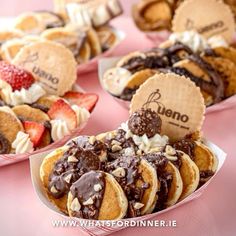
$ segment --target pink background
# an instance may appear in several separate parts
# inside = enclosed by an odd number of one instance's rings
[[[188,235],[235,235],[236,231],[235,221],[236,217],[236,186],[235,182],[236,158],[236,140],[235,136],[236,132],[236,107],[219,113],[212,113],[206,116],[203,129],[205,137],[217,144],[228,154],[225,164],[218,175],[199,199],[162,215],[155,219],[173,220],[177,220],[177,228],[130,228],[114,234],[114,236],[137,235]],[[6,236],[28,236],[32,235],[39,236],[43,235],[58,236],[63,236],[86,235],[75,228],[53,228],[51,224],[51,220],[57,220],[62,219],[42,205],[37,197],[33,189],[31,182],[29,168],[29,161],[25,161],[17,164],[0,168],[0,234]],[[100,100],[87,127],[83,133],[86,134],[95,134],[109,130],[115,129],[122,122],[128,118],[128,112],[117,104],[113,99],[101,89],[97,77],[97,71],[79,76],[79,82],[85,90],[95,92],[100,95]],[[147,40],[145,36],[137,30],[130,19],[123,17],[115,20],[114,24],[121,29],[125,30],[127,34],[127,38],[113,54],[118,55],[124,54],[130,51],[151,47],[151,43]],[[0,14],[12,15],[20,9],[25,10],[33,8],[43,8],[50,5],[50,1],[28,1],[24,0],[18,1],[8,0],[1,3]]]
[[[23,11],[35,10],[46,9],[52,9],[53,5],[53,0],[1,0],[0,3],[0,16],[13,16],[22,12]],[[130,6],[134,3],[139,1],[137,0],[121,0],[121,2],[124,8],[126,16],[127,15],[128,15],[130,11]]]

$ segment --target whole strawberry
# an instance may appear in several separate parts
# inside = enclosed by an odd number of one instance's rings
[[[8,63],[4,61],[0,61],[0,79],[6,81],[7,83],[11,85],[13,91],[17,90],[21,90],[23,88],[28,89],[34,82],[35,81],[33,75],[25,70],[14,65]]]

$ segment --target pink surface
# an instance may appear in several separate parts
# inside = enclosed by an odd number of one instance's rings
[[[232,109],[217,113],[208,114],[203,127],[204,135],[210,140],[215,143],[227,152],[228,156],[222,169],[200,198],[177,209],[160,215],[157,219],[170,220],[177,220],[177,228],[130,228],[113,234],[114,236],[137,235],[181,235],[235,235],[236,231],[235,221],[236,215],[236,185],[234,180],[236,164],[236,151],[235,147],[236,141],[236,106]],[[1,211],[0,222],[0,234],[6,236],[28,236],[32,235],[39,236],[43,235],[54,236],[63,236],[86,235],[75,228],[53,228],[51,220],[58,220],[62,219],[42,205],[34,192],[31,182],[29,168],[29,161],[25,161],[17,164],[0,168],[0,184],[1,188],[0,193],[0,207]],[[103,92],[99,84],[96,71],[92,73],[84,74],[80,77],[79,81],[82,87],[87,91],[97,92],[100,96],[100,100],[96,108],[88,125],[83,132],[85,134],[95,134],[116,128],[120,123],[128,118],[128,111],[119,105],[107,94]],[[120,55],[138,49],[149,48],[151,44],[146,37],[137,31],[130,20],[123,18],[116,20],[115,25],[127,32],[127,39],[115,50],[114,55]]]

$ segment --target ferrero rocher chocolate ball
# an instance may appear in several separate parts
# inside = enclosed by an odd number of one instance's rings
[[[161,126],[162,122],[161,119],[158,114],[150,109],[145,109],[141,108],[143,109],[138,110],[131,115],[128,121],[128,126],[132,133],[139,136],[146,134],[148,138],[150,138],[157,134],[161,132]]]

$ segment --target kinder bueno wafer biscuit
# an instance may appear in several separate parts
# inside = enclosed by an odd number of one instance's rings
[[[191,81],[184,77],[179,76],[174,74],[159,74],[152,77],[141,86],[138,91],[134,96],[132,100],[130,108],[130,112],[133,112],[138,109],[143,108],[149,108],[156,111],[162,118],[162,133],[165,134],[174,139],[179,139],[190,133],[193,133],[200,130],[203,120],[203,116],[205,109],[204,105],[204,101],[200,91]],[[176,99],[178,99],[182,102],[176,103]],[[191,105],[191,110],[190,107],[190,103]],[[140,99],[143,97],[144,99]]]
[[[23,48],[17,55],[14,59],[13,63],[24,68],[32,73],[35,77],[42,85],[45,90],[50,94],[59,95],[63,95],[73,87],[71,86],[75,83],[76,77],[76,63],[72,53],[66,48],[60,44],[58,44],[53,42],[46,41],[42,42],[37,42]]]
[[[177,9],[173,20],[173,24],[172,28],[174,32],[181,32],[186,31],[195,30],[202,35],[207,38],[217,35],[221,35],[229,44],[232,40],[232,36],[235,30],[235,23],[233,14],[229,6],[225,4],[221,1],[213,0],[208,1],[200,0],[187,0],[181,4],[179,8]],[[191,15],[185,14],[191,11]],[[208,12],[208,14],[204,13]]]

